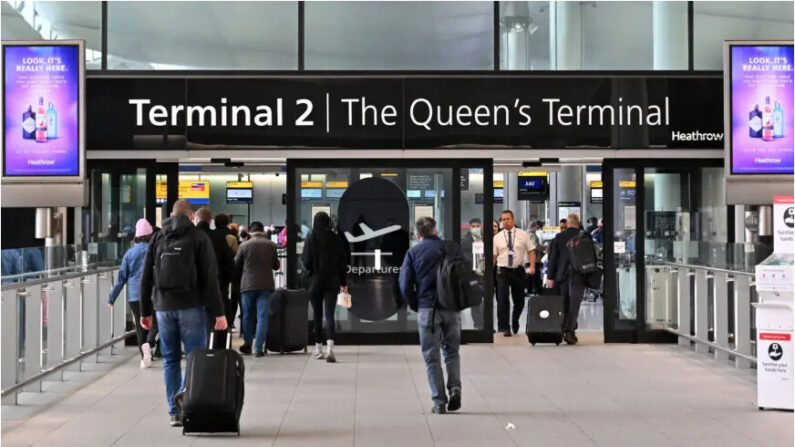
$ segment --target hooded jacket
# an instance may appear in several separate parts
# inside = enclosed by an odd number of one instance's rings
[[[141,282],[141,295],[140,304],[142,316],[152,316],[153,310],[162,311],[170,311],[204,307],[215,317],[224,316],[224,309],[221,297],[218,276],[218,268],[214,248],[208,236],[194,227],[187,216],[181,215],[166,219],[163,223],[162,230],[155,234],[147,250]],[[166,291],[158,289],[156,285],[155,261],[162,253],[167,239],[174,239],[181,240],[191,238],[194,251],[195,275],[195,283],[187,285],[187,291]]]

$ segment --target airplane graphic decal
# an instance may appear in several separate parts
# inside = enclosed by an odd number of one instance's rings
[[[360,228],[363,230],[364,234],[358,236],[354,236],[349,232],[345,232],[346,239],[351,243],[361,242],[375,238],[397,231],[401,229],[401,225],[394,225],[383,228],[379,230],[373,230],[368,226],[364,223],[359,223]]]

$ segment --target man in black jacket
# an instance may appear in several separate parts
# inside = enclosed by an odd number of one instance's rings
[[[212,244],[213,249],[218,268],[218,278],[220,295],[224,303],[225,309],[232,306],[229,300],[229,288],[235,267],[234,260],[234,255],[226,240],[226,231],[221,229],[211,230],[210,226],[213,216],[211,210],[205,206],[196,211],[196,228],[207,234]],[[215,340],[213,348],[222,350],[225,345],[225,341],[226,334],[216,334]]]
[[[182,386],[181,357],[181,343],[185,346],[186,356],[196,349],[206,349],[208,342],[207,312],[215,319],[214,329],[220,331],[225,330],[227,326],[223,304],[219,292],[217,266],[212,244],[207,236],[193,226],[189,217],[192,212],[190,204],[184,200],[178,200],[174,205],[171,217],[163,222],[163,229],[155,234],[147,250],[141,282],[141,326],[149,330],[152,326],[152,316],[155,309],[160,336],[167,399],[172,426],[181,426],[181,420],[174,402],[174,396]]]
[[[566,221],[569,228],[555,236],[550,249],[547,274],[548,274],[547,287],[554,289],[556,285],[563,298],[564,318],[562,329],[564,333],[564,339],[567,344],[576,344],[578,340],[575,334],[580,305],[582,301],[585,287],[585,277],[572,270],[567,243],[581,232],[578,214],[570,214]],[[586,237],[591,237],[586,232]]]

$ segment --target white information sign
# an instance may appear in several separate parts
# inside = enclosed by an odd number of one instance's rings
[[[773,222],[774,238],[774,252],[779,253],[787,253],[792,254],[795,249],[795,243],[792,241],[795,236],[795,213],[794,196],[776,196],[774,199]]]

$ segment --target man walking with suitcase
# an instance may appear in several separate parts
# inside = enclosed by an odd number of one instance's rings
[[[155,234],[147,250],[141,282],[141,325],[147,329],[151,328],[153,311],[155,311],[160,332],[160,342],[163,358],[164,377],[171,426],[181,426],[181,420],[173,398],[183,386],[184,379],[181,370],[181,345],[184,344],[186,356],[194,350],[207,348],[208,342],[207,313],[215,318],[215,330],[225,330],[227,325],[218,282],[218,269],[212,244],[209,237],[192,225],[190,217],[193,210],[187,201],[179,200],[173,205],[172,216],[164,221],[162,230]]]
[[[532,275],[536,273],[536,246],[525,231],[515,227],[514,216],[511,210],[504,210],[501,215],[502,230],[493,238],[493,250],[494,262],[497,267],[497,302],[498,330],[502,332],[504,336],[509,337],[519,331],[519,319],[525,305],[525,295],[526,273]],[[509,294],[513,302],[513,310],[509,327],[509,319],[510,309]],[[529,267],[525,269],[524,264],[529,262]]]
[[[578,342],[575,332],[578,326],[577,322],[585,288],[586,278],[572,269],[568,242],[577,237],[581,232],[578,214],[570,214],[567,219],[568,229],[556,235],[551,246],[548,264],[548,273],[547,287],[552,289],[556,286],[563,299],[563,305],[564,319],[562,328],[565,342],[572,345]],[[591,238],[588,234],[583,232],[586,237]]]
[[[232,307],[229,297],[229,286],[231,282],[233,271],[235,267],[234,262],[234,255],[231,248],[226,240],[226,230],[217,228],[213,231],[210,227],[213,217],[212,211],[207,207],[202,207],[195,213],[196,223],[196,228],[205,233],[209,238],[212,244],[218,268],[219,291],[223,301],[225,310]],[[220,332],[216,334],[215,345],[210,347],[214,349],[223,349],[226,335],[225,332]],[[231,320],[227,317],[227,326]],[[214,323],[208,324],[211,328]]]
[[[443,243],[437,235],[435,219],[428,217],[422,217],[415,224],[420,243],[410,248],[405,256],[400,273],[400,287],[402,296],[410,308],[418,313],[418,327],[422,352],[434,404],[431,412],[439,414],[458,410],[461,406],[461,386],[459,349],[461,337],[461,321],[459,312],[440,308],[434,309],[437,299],[437,271],[443,257]],[[448,379],[446,388],[440,357],[440,346],[444,353]],[[449,400],[446,392],[445,387],[449,392]]]
[[[251,223],[249,230],[252,238],[241,245],[235,258],[235,265],[241,278],[240,287],[242,296],[243,314],[242,322],[244,338],[244,344],[240,348],[240,354],[250,355],[252,351],[252,345],[256,357],[263,357],[265,353],[266,336],[268,325],[268,313],[269,303],[274,287],[273,271],[278,270],[280,265],[276,245],[265,236],[264,225],[260,222],[256,221]],[[256,337],[253,327],[256,320]]]

